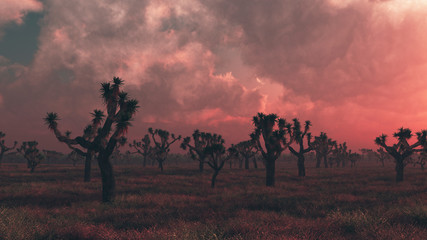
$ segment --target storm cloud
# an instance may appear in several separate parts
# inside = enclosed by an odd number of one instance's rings
[[[129,138],[141,137],[151,125],[189,136],[194,128],[222,133],[229,143],[246,139],[251,130],[251,117],[260,111],[275,112],[288,119],[295,117],[312,120],[315,134],[322,131],[341,141],[348,140],[354,149],[371,145],[375,136],[404,125],[419,131],[427,114],[426,102],[427,83],[424,79],[427,61],[426,49],[427,5],[421,1],[394,1],[274,0],[266,2],[257,0],[215,1],[184,0],[178,1],[77,1],[63,1],[45,0],[42,5],[36,1],[22,1],[22,6],[7,0],[0,12],[12,9],[15,14],[0,17],[0,27],[8,22],[21,23],[23,14],[29,11],[43,11],[38,47],[31,64],[23,66],[0,55],[0,110],[2,114],[0,121],[3,131],[19,140],[39,139],[48,149],[60,146],[41,121],[46,111],[57,111],[61,117],[61,128],[78,133],[89,120],[89,111],[102,107],[98,92],[99,84],[116,76],[124,78],[126,90],[140,101],[141,108],[136,116]]]

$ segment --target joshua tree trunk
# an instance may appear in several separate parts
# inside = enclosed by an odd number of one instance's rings
[[[396,159],[396,168],[395,166],[396,174],[396,182],[400,182],[403,181],[404,169],[405,165],[404,167],[404,159]]]
[[[159,167],[161,171],[162,173],[163,171],[163,160],[159,160]]]
[[[245,169],[249,169],[249,158],[245,157]]]
[[[91,166],[92,158],[93,154],[92,151],[88,151],[86,154],[85,158],[85,162],[84,177],[84,182],[90,182],[91,180]]]
[[[199,171],[202,172],[204,171],[204,162],[205,161],[201,160],[199,162]]]
[[[146,167],[147,159],[146,155],[145,157],[144,155],[143,162],[143,167]]]
[[[321,159],[322,157],[319,153],[319,156],[316,152],[316,168],[320,168],[321,164]]]
[[[275,159],[268,159],[266,162],[266,186],[274,186],[275,184]]]
[[[324,167],[327,168],[328,168],[328,162],[327,155],[324,155],[323,157],[324,163]]]
[[[257,164],[257,160],[254,156],[253,158],[253,164],[255,169],[259,168],[258,167]]]
[[[211,183],[211,187],[214,188],[215,186],[215,184],[216,178],[219,172],[219,170],[215,170],[213,175],[212,178]]]
[[[115,181],[113,173],[113,168],[108,155],[100,153],[99,152],[98,160],[98,164],[101,172],[102,184],[102,201],[105,202],[110,202],[113,200],[115,193]]]
[[[303,155],[299,155],[301,156],[298,156],[298,176],[303,177],[305,176],[305,163],[304,165],[305,159]]]

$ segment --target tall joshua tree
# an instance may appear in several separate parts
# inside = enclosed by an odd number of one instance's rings
[[[249,162],[251,158],[253,161],[254,168],[258,168],[257,164],[256,159],[255,157],[259,150],[258,149],[256,143],[257,142],[252,139],[250,140],[240,142],[234,146],[235,150],[237,150],[238,155],[242,156],[244,158],[245,162],[245,169],[249,169]]]
[[[181,138],[180,134],[177,138],[174,134],[171,134],[167,131],[161,129],[157,129],[153,130],[154,129],[150,128],[148,130],[152,137],[152,139],[154,143],[154,155],[155,157],[158,162],[161,172],[163,172],[163,164],[166,159],[168,154],[170,150],[170,146],[177,141],[181,139]],[[158,138],[160,139],[155,139]]]
[[[15,141],[13,146],[9,147],[8,148],[5,144],[4,136],[5,138],[6,134],[0,131],[0,164],[1,164],[3,156],[5,155],[3,154],[11,150],[12,150],[16,147],[17,143],[16,141]]]
[[[44,158],[43,154],[41,153],[37,147],[39,142],[35,141],[28,141],[26,142],[22,142],[21,146],[17,149],[18,152],[22,154],[27,161],[27,166],[30,170],[31,173],[35,171],[35,169],[40,163]]]
[[[410,129],[401,127],[398,131],[393,134],[393,137],[397,138],[398,142],[391,146],[387,145],[386,142],[387,135],[383,134],[375,139],[375,143],[380,146],[384,148],[395,160],[396,182],[401,182],[404,178],[404,168],[408,163],[408,159],[413,153],[417,151],[415,148],[421,145],[422,139],[425,139],[426,133],[424,130],[422,133],[417,133],[419,139],[414,145],[409,145],[408,140],[412,137],[412,133]]]
[[[190,155],[193,160],[197,160],[199,163],[199,172],[203,172],[206,159],[207,156],[205,150],[209,141],[212,136],[210,133],[202,132],[201,132],[197,129],[193,132],[192,136],[194,144],[192,146],[190,143],[192,138],[188,137],[184,138],[182,143],[181,144],[181,148],[185,150],[188,148],[189,150]]]
[[[151,142],[150,138],[148,134],[147,134],[140,140],[142,141],[137,142],[135,139],[132,144],[129,144],[129,147],[133,148],[137,151],[134,153],[137,153],[143,156],[143,167],[146,167],[147,161],[147,160],[152,154],[153,150],[150,144]]]
[[[322,132],[321,132],[319,136],[314,136],[314,140],[311,144],[316,154],[316,168],[320,168],[321,162],[323,158],[324,166],[326,169],[328,166],[328,155],[332,152],[334,147],[336,144],[336,142],[329,138],[328,137],[326,133]]]
[[[91,166],[92,160],[96,152],[94,148],[90,147],[82,147],[86,150],[82,150],[75,146],[77,142],[70,139],[71,132],[67,130],[64,136],[60,131],[57,126],[58,119],[60,121],[58,114],[50,111],[44,119],[49,128],[53,131],[56,137],[60,142],[64,142],[68,147],[81,156],[85,158],[84,182],[91,182]],[[82,138],[87,141],[93,141],[97,134],[100,129],[103,120],[105,116],[102,110],[95,109],[91,114],[92,118],[91,123],[84,128]]]
[[[266,170],[266,186],[275,186],[275,163],[278,158],[285,149],[292,143],[293,139],[291,137],[288,141],[287,136],[291,131],[291,124],[286,123],[285,119],[279,118],[276,114],[272,114],[266,115],[262,113],[258,113],[257,115],[253,117],[253,123],[255,127],[255,131],[251,134],[251,138],[256,142],[257,146],[265,160]],[[262,141],[264,146],[262,148]],[[277,129],[274,127],[277,126]]]
[[[94,133],[93,137],[87,137],[85,133],[81,136],[74,138],[70,138],[70,136],[64,135],[58,130],[58,115],[55,113],[48,113],[45,120],[49,127],[55,134],[58,140],[82,152],[84,152],[76,147],[79,146],[89,151],[96,153],[102,180],[102,198],[103,202],[109,202],[114,199],[115,191],[115,180],[110,157],[115,149],[120,138],[126,134],[133,116],[138,108],[138,102],[134,99],[129,99],[126,92],[120,91],[123,84],[123,80],[115,76],[112,82],[106,82],[101,84],[101,96],[106,106],[107,114],[103,124],[91,129]],[[103,113],[99,115],[105,115]]]
[[[301,125],[298,119],[294,118],[293,121],[294,123],[291,129],[291,134],[292,138],[298,146],[299,147],[298,151],[293,148],[294,147],[288,146],[288,147],[291,153],[297,157],[298,159],[298,164],[297,162],[298,170],[298,176],[304,177],[306,175],[305,170],[305,159],[304,154],[309,152],[313,149],[311,145],[311,133],[308,132],[310,128],[311,124],[311,122],[310,121],[306,121],[304,126],[304,130],[301,129]],[[307,141],[307,148],[304,148],[304,141],[305,137]]]

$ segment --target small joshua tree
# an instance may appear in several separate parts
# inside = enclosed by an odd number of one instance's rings
[[[383,168],[385,165],[385,161],[389,159],[390,157],[390,155],[383,149],[385,148],[380,147],[380,148],[375,151],[377,152],[374,152],[374,153],[377,158],[379,162],[381,162]]]
[[[209,139],[212,135],[208,133],[204,132],[200,132],[200,131],[196,129],[192,135],[193,140],[194,144],[192,146],[190,143],[192,138],[188,137],[184,138],[182,143],[181,144],[181,148],[185,150],[188,148],[189,150],[190,155],[193,160],[197,160],[199,163],[199,171],[203,173],[205,161],[207,156],[205,150],[207,146]]]
[[[395,168],[396,172],[396,182],[400,182],[403,181],[404,171],[405,166],[408,164],[407,160],[416,150],[415,148],[421,145],[420,139],[425,139],[426,132],[421,133],[417,133],[419,140],[414,145],[409,145],[408,140],[412,137],[412,133],[410,129],[401,127],[395,134],[394,132],[393,136],[398,139],[398,143],[391,146],[387,145],[386,142],[387,135],[383,134],[375,139],[375,143],[380,146],[384,148],[394,159],[396,164]]]
[[[349,158],[351,164],[351,168],[356,166],[357,160],[358,162],[361,158],[361,155],[357,153],[353,153],[352,154],[351,149],[348,154],[348,158]]]
[[[12,147],[8,147],[5,145],[5,141],[4,138],[6,135],[6,134],[0,131],[0,164],[1,164],[3,156],[5,155],[3,154],[11,150],[12,150],[16,147],[17,143],[15,140],[13,147],[12,145]]]
[[[427,162],[427,152],[424,151],[420,153],[416,158],[414,162],[414,166],[416,165],[420,165],[421,170],[425,171],[425,166]]]
[[[221,135],[213,134],[208,134],[209,137],[207,145],[204,150],[205,154],[209,157],[207,163],[214,171],[211,181],[211,187],[214,188],[215,186],[216,178],[226,162],[236,155],[238,153],[234,147],[229,148],[227,151],[224,145],[225,141],[223,139]]]
[[[35,141],[26,141],[28,142],[23,142],[19,148],[18,147],[17,151],[22,154],[27,161],[27,166],[30,170],[31,174],[35,169],[40,163],[44,158],[43,154],[41,153],[37,147],[39,142]]]
[[[150,138],[148,134],[146,134],[141,140],[140,142],[137,142],[135,139],[132,144],[129,144],[129,147],[133,148],[137,151],[132,153],[137,153],[143,156],[143,167],[146,167],[147,161],[147,160],[153,153],[153,149],[150,144],[151,142]]]
[[[319,136],[315,136],[313,141],[311,145],[313,148],[316,154],[316,168],[320,168],[321,162],[323,158],[324,166],[326,168],[328,168],[328,155],[332,152],[334,147],[336,144],[336,142],[329,138],[328,138],[326,133],[322,132],[321,132]]]
[[[91,166],[92,158],[95,156],[96,152],[92,147],[88,147],[83,150],[76,148],[77,142],[70,139],[71,132],[66,130],[65,136],[60,132],[57,126],[57,121],[60,120],[58,114],[50,111],[44,119],[49,128],[53,131],[56,137],[60,142],[64,142],[68,147],[81,156],[85,158],[84,182],[91,182]],[[95,109],[91,114],[92,118],[91,123],[84,128],[82,138],[87,141],[93,141],[99,130],[100,130],[101,124],[105,116],[101,110]]]
[[[72,139],[69,135],[62,135],[58,128],[58,115],[55,113],[48,113],[45,120],[49,127],[55,134],[58,140],[65,143],[69,146],[72,146],[79,151],[84,152],[75,146],[79,146],[91,152],[97,153],[97,158],[102,180],[102,198],[103,202],[109,202],[114,199],[115,189],[115,181],[112,164],[110,158],[117,145],[121,137],[126,134],[133,116],[138,108],[138,102],[134,99],[129,99],[126,92],[120,91],[123,84],[123,80],[115,76],[112,83],[106,82],[101,84],[101,94],[107,109],[107,114],[102,126],[92,128],[90,132],[94,132],[93,137],[88,137],[85,130],[83,135]],[[105,115],[101,112],[101,116]]]
[[[346,162],[349,156],[349,152],[347,150],[347,145],[345,141],[342,145],[341,143],[339,149],[338,154],[338,156],[337,167],[339,167],[340,163],[342,167],[344,167],[346,166]]]
[[[253,164],[255,169],[258,168],[255,156],[259,151],[257,147],[256,142],[253,140],[247,140],[249,141],[244,141],[240,142],[234,146],[235,150],[237,151],[238,155],[243,157],[245,162],[245,169],[249,169],[249,162],[251,158],[253,160]]]
[[[181,138],[180,134],[177,138],[174,134],[171,134],[167,131],[161,129],[157,129],[153,130],[154,129],[150,128],[148,130],[152,137],[152,139],[154,143],[154,148],[153,152],[156,159],[159,165],[161,172],[163,172],[163,165],[164,161],[166,161],[168,154],[170,150],[170,146],[177,141],[181,139]],[[155,138],[159,138],[159,140],[157,139]]]
[[[305,154],[309,152],[313,149],[311,145],[311,133],[308,132],[310,128],[311,124],[310,121],[306,121],[304,126],[304,130],[302,132],[301,127],[301,125],[298,119],[294,118],[293,121],[294,123],[291,129],[291,134],[292,138],[298,146],[299,148],[297,152],[293,147],[289,146],[288,147],[291,153],[297,157],[298,159],[297,163],[298,169],[298,176],[303,177],[306,175],[305,170],[305,159],[304,154]],[[305,137],[307,141],[307,148],[304,148],[304,141]]]
[[[251,138],[256,142],[257,146],[265,160],[266,170],[266,186],[275,186],[275,163],[278,158],[285,149],[291,144],[293,139],[291,137],[289,140],[285,137],[291,132],[291,124],[286,123],[285,119],[278,118],[277,114],[272,114],[266,115],[262,113],[258,113],[257,115],[253,117],[253,122],[255,129],[253,133],[251,134]],[[264,144],[264,148],[262,147],[261,140],[261,136]],[[277,129],[274,128],[277,124]]]
[[[73,166],[76,166],[77,162],[81,160],[82,160],[82,156],[75,151],[74,150],[72,151],[68,154],[66,158],[67,160],[71,160],[73,164]]]

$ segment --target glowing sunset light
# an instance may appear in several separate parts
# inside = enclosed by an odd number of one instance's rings
[[[296,118],[311,121],[313,135],[323,132],[340,142],[347,141],[349,149],[375,148],[374,140],[380,133],[390,133],[402,126],[410,128],[414,132],[427,128],[427,9],[427,1],[391,0],[387,1],[337,0],[312,1],[274,0],[268,4],[258,1],[214,1],[182,0],[140,1],[132,0],[109,3],[100,0],[90,1],[71,1],[38,0],[15,1],[7,0],[0,4],[0,129],[11,139],[22,141],[34,138],[45,149],[68,150],[43,127],[42,118],[47,111],[60,112],[63,119],[71,119],[64,128],[77,134],[89,120],[89,112],[101,106],[99,99],[93,95],[100,83],[118,76],[126,81],[126,90],[140,102],[140,107],[127,138],[140,139],[149,127],[160,128],[188,137],[196,129],[222,134],[227,144],[246,140],[253,127],[251,120],[257,112],[274,113],[289,120]],[[27,50],[23,47],[32,44],[36,47]],[[24,42],[33,38],[35,42]]]

